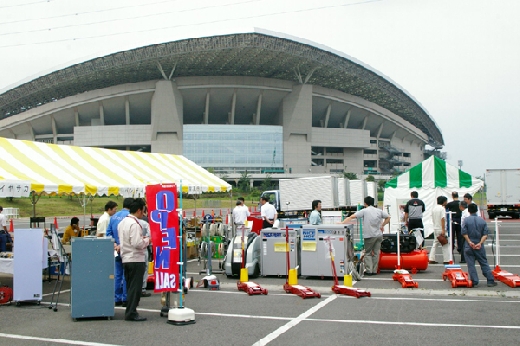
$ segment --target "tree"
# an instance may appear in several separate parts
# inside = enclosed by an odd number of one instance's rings
[[[368,175],[365,180],[369,182],[374,182],[375,180],[374,176],[372,175]]]
[[[264,191],[272,189],[273,184],[272,179],[270,174],[266,174],[265,178],[261,183],[261,187],[260,185],[261,191]]]
[[[357,180],[358,178],[357,179],[357,174],[350,172],[344,172],[344,177],[350,180]]]
[[[383,191],[386,183],[388,181],[386,180],[382,179],[377,181],[379,182],[377,183],[378,187],[378,191]]]
[[[248,174],[247,170],[245,170],[242,174],[238,182],[237,186],[239,190],[246,192],[250,191],[250,177]]]

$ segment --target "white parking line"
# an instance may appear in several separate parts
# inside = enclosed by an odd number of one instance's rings
[[[282,334],[289,330],[291,328],[297,325],[311,315],[338,297],[336,295],[332,295],[325,300],[316,305],[305,312],[301,314],[296,318],[290,321],[265,337],[256,342],[253,346],[260,346],[265,345],[274,340]]]
[[[12,334],[0,333],[0,338],[6,338],[24,340],[35,340],[55,343],[64,344],[76,345],[99,346],[117,346],[113,344],[100,343],[81,341],[65,339],[58,339],[48,338],[36,337],[20,335]]]

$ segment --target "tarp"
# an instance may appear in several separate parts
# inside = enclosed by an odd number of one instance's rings
[[[431,155],[431,157],[415,166],[406,172],[387,182],[385,186],[384,199],[383,203],[385,210],[388,210],[391,217],[390,228],[391,232],[395,233],[399,227],[400,219],[400,207],[405,205],[410,198],[411,191],[417,191],[421,200],[425,203],[426,210],[423,216],[423,221],[425,236],[430,235],[433,231],[431,212],[436,204],[437,197],[442,195],[447,197],[448,201],[452,200],[451,193],[458,192],[460,199],[467,193],[473,194],[483,187],[483,181],[478,179],[437,157]]]
[[[12,184],[17,181],[21,184],[30,183],[30,190],[39,193],[55,194],[122,195],[126,197],[139,196],[144,197],[144,187],[149,184],[175,183],[183,188],[183,193],[222,192],[231,190],[231,185],[181,155],[114,150],[91,147],[81,147],[50,144],[30,141],[0,138],[0,157],[2,161],[0,168],[0,192],[2,183]]]

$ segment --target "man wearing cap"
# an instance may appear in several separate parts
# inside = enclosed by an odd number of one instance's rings
[[[497,285],[495,281],[487,260],[485,248],[483,246],[489,232],[486,222],[477,214],[478,207],[473,203],[468,206],[468,209],[470,216],[466,218],[462,227],[462,234],[467,242],[464,246],[465,257],[467,261],[468,271],[470,277],[473,283],[473,287],[477,287],[479,283],[479,280],[475,265],[475,261],[479,262],[483,274],[487,279],[487,287],[493,287]]]

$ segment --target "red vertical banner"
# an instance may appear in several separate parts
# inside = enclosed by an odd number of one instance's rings
[[[179,219],[177,211],[177,186],[173,184],[146,185],[146,197],[149,215],[149,222],[151,235],[152,239],[155,283],[154,290],[155,293],[171,291],[177,291],[179,283],[179,268],[178,263],[180,258],[179,227]]]

